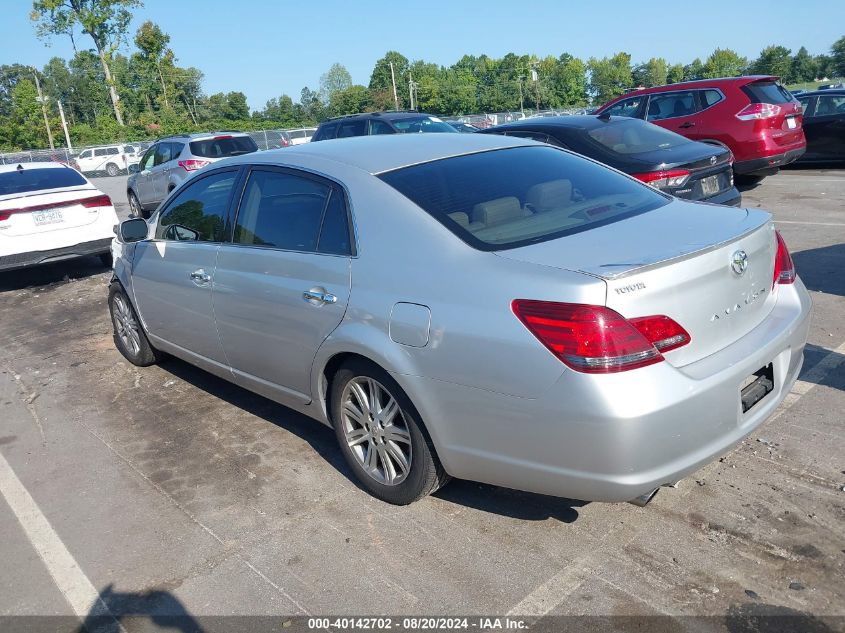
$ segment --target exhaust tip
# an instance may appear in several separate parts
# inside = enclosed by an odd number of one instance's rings
[[[649,492],[639,496],[629,501],[629,503],[639,507],[645,507],[656,495],[660,488],[656,488]]]

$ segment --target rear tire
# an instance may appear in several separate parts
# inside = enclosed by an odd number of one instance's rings
[[[407,505],[434,492],[449,481],[450,477],[445,472],[437,457],[432,443],[411,401],[389,374],[371,363],[360,360],[354,360],[343,364],[332,379],[329,395],[329,411],[340,447],[346,461],[361,486],[375,497],[392,504]]]
[[[119,282],[113,282],[110,287],[108,301],[113,329],[113,340],[119,352],[132,364],[143,368],[159,361],[162,355],[159,351],[152,347],[141,325],[137,315],[128,297]]]
[[[109,163],[106,167],[106,172],[108,176],[113,177],[117,176],[120,170],[119,169],[116,164]]]

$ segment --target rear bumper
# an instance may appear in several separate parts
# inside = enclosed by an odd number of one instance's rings
[[[666,361],[630,372],[602,375],[589,375],[567,370],[549,391],[537,399],[520,398],[409,375],[394,375],[413,399],[428,427],[446,471],[457,477],[545,494],[595,501],[627,501],[683,478],[732,448],[773,413],[792,387],[801,369],[812,309],[810,297],[799,279],[794,285],[778,286],[778,299],[771,313],[753,330],[727,348],[694,363],[679,368]],[[743,380],[771,362],[774,368],[774,389],[745,414],[741,412],[740,388]]]
[[[709,198],[704,199],[699,201],[714,204],[737,207],[741,206],[741,195],[735,186]]]
[[[735,162],[733,167],[736,174],[746,175],[778,168],[789,164],[795,161],[803,155],[806,150],[806,145],[798,148],[784,152],[753,159],[740,161]]]
[[[0,256],[0,271],[12,270],[29,266],[70,259],[91,255],[96,255],[110,252],[112,238],[105,238],[68,246],[42,251],[34,251]]]

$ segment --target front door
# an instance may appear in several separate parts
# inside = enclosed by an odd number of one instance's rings
[[[204,360],[221,367],[227,365],[214,323],[211,299],[218,250],[225,236],[227,214],[239,171],[236,167],[209,173],[187,187],[165,207],[156,222],[154,239],[137,243],[132,267],[133,290],[139,314],[154,343],[157,339],[179,348],[195,360]]]
[[[272,398],[307,402],[311,399],[310,377],[313,360],[319,347],[342,320],[349,297],[351,256],[353,249],[345,197],[340,187],[329,181],[299,171],[260,167],[252,170],[248,178],[234,227],[233,242],[221,246],[215,272],[213,305],[222,344],[236,379],[240,384]]]

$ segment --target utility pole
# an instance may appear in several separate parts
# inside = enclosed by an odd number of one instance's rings
[[[52,133],[50,128],[45,99],[42,92],[39,78],[35,66],[30,67],[34,78],[38,94],[38,100],[41,105],[42,113],[44,118],[45,126],[47,132],[49,145],[51,150],[54,150],[54,145]]]
[[[520,74],[518,77],[518,82],[520,101],[520,110],[524,119],[524,102],[523,97],[522,82],[523,78]]]
[[[57,102],[61,121],[66,141],[67,148],[69,152],[73,151],[71,143],[62,103],[59,99]]]
[[[393,63],[392,60],[389,64],[391,72],[392,85],[393,89],[393,93],[395,109],[399,111],[399,107],[397,91],[395,76]]]
[[[416,94],[417,84],[413,81],[412,77],[409,72],[409,87],[410,109],[412,110],[416,109]]]

